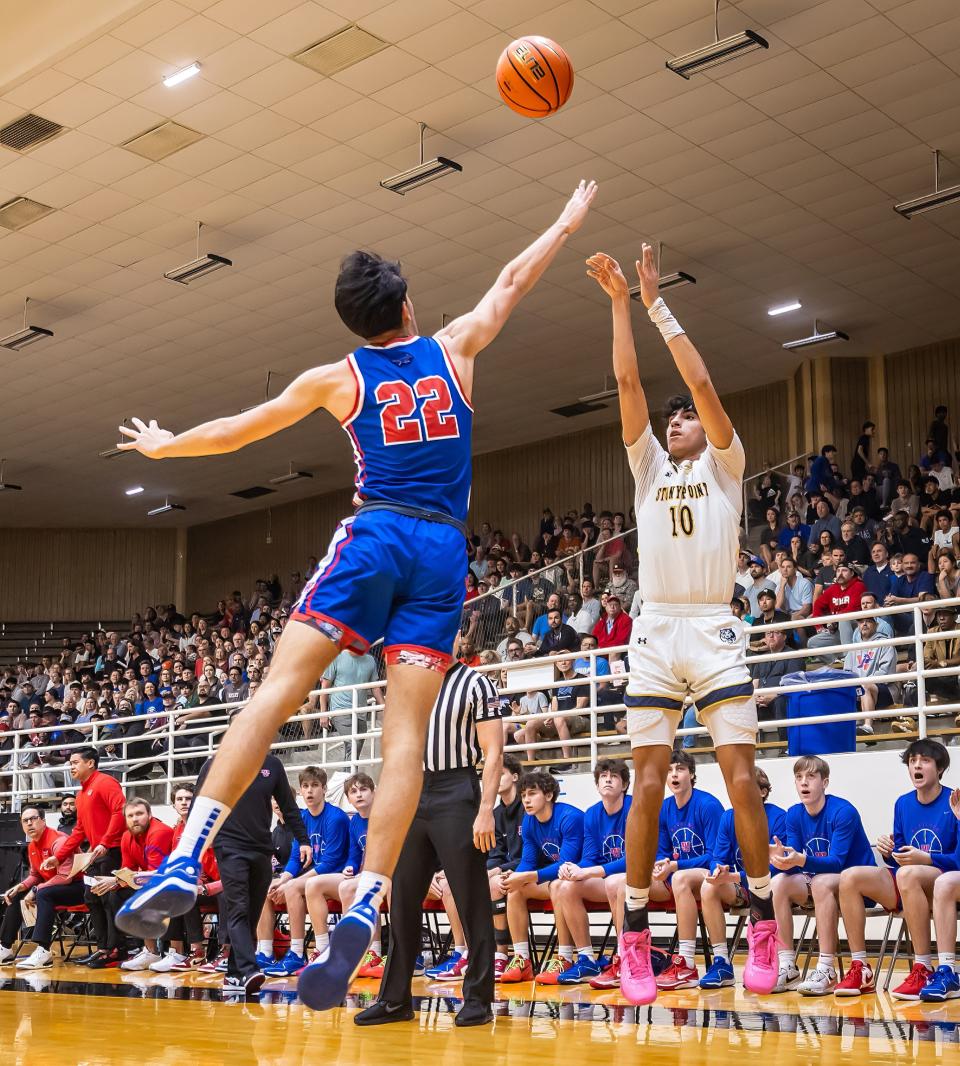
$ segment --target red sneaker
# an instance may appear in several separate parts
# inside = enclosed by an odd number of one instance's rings
[[[834,990],[834,995],[840,997],[856,997],[862,994],[875,992],[876,988],[873,972],[869,965],[858,960],[854,960],[842,981],[837,984]]]
[[[385,959],[372,950],[368,950],[356,975],[357,978],[364,978],[379,979],[383,977],[385,963]]]
[[[891,996],[899,1000],[912,1001],[920,1001],[920,993],[925,986],[933,971],[929,969],[920,963],[915,963],[905,980],[890,992]]]
[[[572,967],[573,963],[558,956],[553,956],[543,967],[540,973],[535,976],[535,983],[539,985],[557,985],[559,975]]]
[[[517,983],[533,981],[534,975],[531,961],[515,954],[507,964],[501,977],[501,983]]]
[[[691,967],[687,965],[683,957],[679,955],[674,955],[670,965],[655,979],[659,990],[676,990],[699,987],[699,974],[696,966]]]
[[[597,976],[592,978],[589,982],[591,988],[599,990],[606,990],[619,989],[620,985],[620,967],[621,963],[620,956],[615,954],[611,959],[610,965]]]
[[[313,950],[308,957],[305,965],[296,971],[294,975],[299,976],[308,967],[318,962],[323,952],[319,950]]]
[[[508,959],[504,956],[500,956],[494,958],[494,976],[495,982],[499,982],[502,978],[504,972],[508,964]]]

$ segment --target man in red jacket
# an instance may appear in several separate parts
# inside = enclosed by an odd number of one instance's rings
[[[606,613],[598,621],[593,630],[593,635],[597,638],[599,649],[620,646],[629,644],[631,633],[632,622],[628,614],[622,609],[622,605],[618,596],[614,594],[609,594],[606,600]]]
[[[861,597],[867,590],[848,562],[844,561],[836,565],[836,583],[827,586],[813,604],[812,617],[821,617],[829,615],[841,615],[861,610]],[[838,644],[848,644],[852,642],[855,628],[854,621],[839,620],[839,640],[836,633],[825,629],[819,632],[808,641],[808,648],[824,647]]]
[[[59,857],[67,835],[48,827],[41,812],[36,808],[28,807],[21,814],[21,824],[28,842],[29,873],[24,879],[11,886],[1,897],[7,905],[0,927],[0,965],[11,963],[14,957],[13,946],[21,928],[21,909],[18,896],[37,905],[37,917],[31,938],[36,946],[32,954],[17,963],[17,969],[40,969],[52,966],[51,943],[56,905],[77,905],[83,902],[83,883],[70,877],[71,861],[61,862]],[[45,861],[52,857],[60,864],[49,870],[44,868]]]

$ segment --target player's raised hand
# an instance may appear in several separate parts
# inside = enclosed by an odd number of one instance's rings
[[[960,788],[955,788],[952,792],[950,798],[950,803],[951,809],[958,820],[960,820]]]
[[[586,260],[588,268],[587,274],[596,281],[607,295],[613,298],[629,296],[629,289],[626,279],[618,262],[606,253],[598,252]]]
[[[648,308],[659,298],[659,269],[655,260],[652,246],[644,242],[642,246],[642,258],[636,261],[636,268],[640,281],[641,295],[644,305]]]
[[[134,416],[132,420],[133,426],[119,425],[119,432],[132,439],[118,444],[118,449],[124,451],[138,451],[149,458],[158,459],[165,457],[164,446],[175,437],[172,432],[160,428],[156,420],[151,420],[149,425]]]
[[[598,187],[595,181],[581,180],[577,188],[566,205],[558,220],[567,233],[574,233],[580,228],[596,195]]]

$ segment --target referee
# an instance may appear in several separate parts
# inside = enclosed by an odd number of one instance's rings
[[[417,811],[405,841],[393,879],[390,905],[391,939],[387,964],[377,1002],[354,1017],[358,1026],[413,1020],[411,981],[420,947],[423,901],[435,872],[443,868],[463,924],[469,952],[463,987],[463,1004],[454,1021],[459,1026],[481,1025],[492,1020],[495,939],[485,856],[495,843],[493,810],[502,773],[503,749],[502,709],[493,681],[455,660],[445,675],[429,724],[425,754],[423,784]],[[483,759],[482,781],[475,769]]]

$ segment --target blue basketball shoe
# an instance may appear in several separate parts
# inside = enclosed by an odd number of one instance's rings
[[[193,907],[197,897],[201,866],[199,862],[190,857],[171,857],[164,861],[151,879],[122,905],[116,916],[116,925],[121,931],[139,939],[151,939],[164,936],[171,918],[185,914]]]

